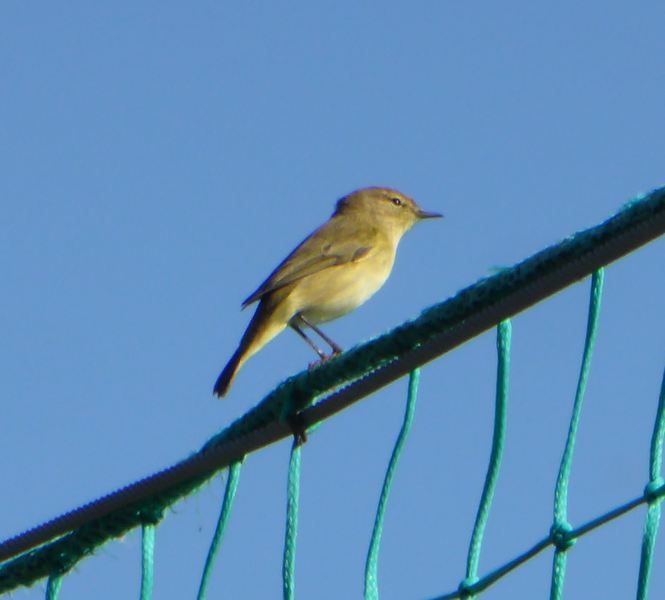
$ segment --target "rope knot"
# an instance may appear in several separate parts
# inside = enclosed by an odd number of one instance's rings
[[[163,518],[164,508],[160,506],[146,506],[139,509],[139,514],[142,524],[147,525],[157,525],[161,520]]]
[[[575,538],[571,537],[572,527],[568,522],[564,521],[560,522],[555,522],[550,531],[550,538],[557,551],[564,552],[568,550],[576,542]]]
[[[458,589],[459,591],[460,598],[466,598],[473,595],[471,588],[473,585],[479,581],[479,577],[473,576],[475,577],[468,577],[463,580],[460,584]]]
[[[658,477],[650,482],[646,485],[644,492],[644,497],[647,503],[651,504],[657,501],[662,500],[663,495],[665,494],[665,490],[662,488],[665,484],[665,479],[662,477]]]

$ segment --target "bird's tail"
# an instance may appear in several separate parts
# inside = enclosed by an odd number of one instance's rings
[[[226,394],[236,374],[243,364],[274,337],[285,328],[291,315],[288,312],[288,307],[275,305],[279,303],[262,300],[241,340],[238,348],[220,374],[213,389],[214,393],[221,398]]]
[[[214,394],[221,398],[226,394],[241,365],[241,361],[244,350],[241,346],[234,354],[224,368],[218,378],[214,386]]]

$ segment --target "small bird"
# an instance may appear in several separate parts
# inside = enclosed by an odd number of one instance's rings
[[[214,387],[214,393],[221,398],[226,394],[237,372],[246,361],[277,335],[289,326],[310,345],[323,361],[341,352],[341,348],[316,326],[342,316],[361,305],[383,286],[392,269],[398,244],[403,235],[419,220],[442,217],[439,213],[424,211],[409,197],[394,189],[378,187],[368,187],[353,192],[338,200],[332,217],[303,241],[242,304],[242,309],[258,300],[258,307],[241,340],[239,346],[219,376]],[[327,356],[305,332],[306,328],[313,330],[332,348],[332,354]]]

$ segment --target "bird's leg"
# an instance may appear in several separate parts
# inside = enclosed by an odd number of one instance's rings
[[[331,356],[334,356],[342,353],[342,348],[338,345],[319,328],[308,320],[301,314],[298,314],[297,317],[307,326],[317,333],[331,348],[333,352]]]
[[[289,324],[295,332],[304,339],[311,348],[315,351],[322,361],[326,360],[328,358],[324,351],[319,348],[305,333],[298,325],[298,324],[293,321]]]

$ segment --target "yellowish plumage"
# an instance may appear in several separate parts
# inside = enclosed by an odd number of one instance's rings
[[[361,189],[339,200],[330,219],[301,243],[243,303],[243,307],[259,300],[259,305],[236,351],[218,378],[213,391],[220,397],[225,395],[236,373],[245,361],[289,325],[303,334],[301,326],[326,322],[344,315],[361,305],[382,287],[391,272],[399,240],[417,221],[442,215],[424,211],[409,197],[393,189],[373,187]]]

